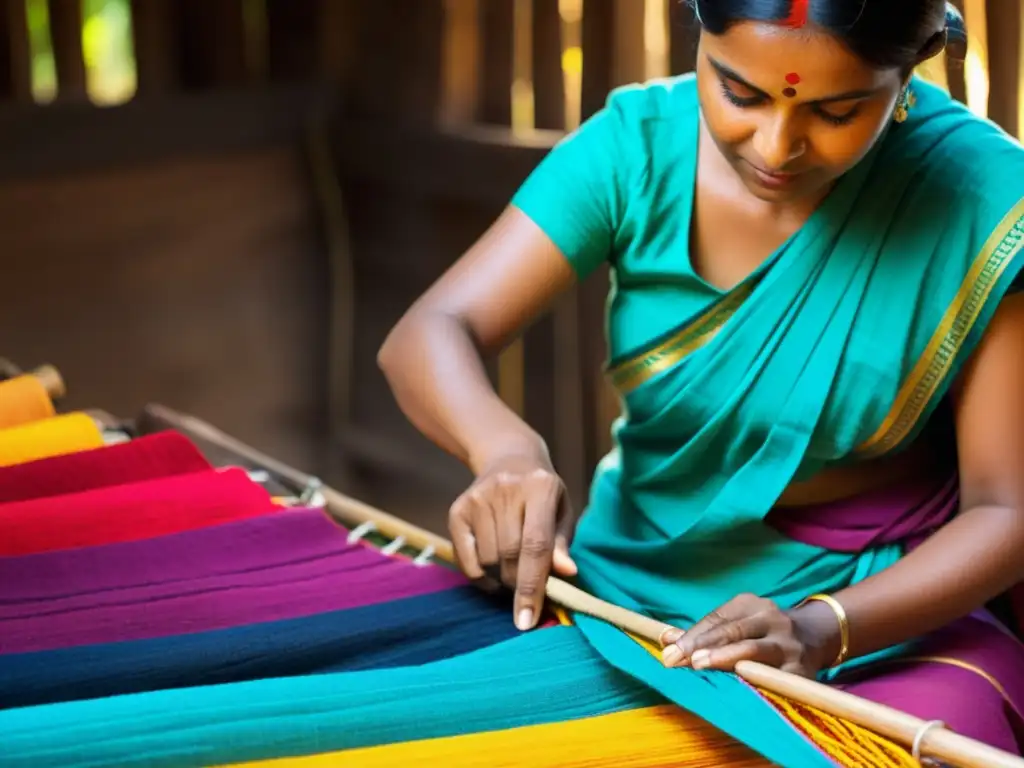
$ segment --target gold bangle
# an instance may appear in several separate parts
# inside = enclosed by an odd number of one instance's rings
[[[815,594],[805,599],[801,605],[811,601],[819,601],[825,603],[833,610],[839,623],[840,635],[840,649],[835,659],[829,667],[834,668],[846,661],[849,653],[849,622],[845,610],[839,601],[827,594]]]

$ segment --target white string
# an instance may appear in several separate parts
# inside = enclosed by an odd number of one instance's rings
[[[399,536],[381,549],[382,553],[389,556],[398,552],[405,544],[406,541],[404,536]]]
[[[358,526],[350,532],[347,538],[347,544],[354,544],[369,533],[377,529],[374,522],[370,521],[366,521]]]
[[[417,566],[424,566],[429,565],[431,559],[436,551],[434,545],[428,544],[417,556],[413,561],[413,564]]]
[[[920,753],[923,740],[927,733],[933,728],[945,728],[946,724],[942,721],[938,720],[934,720],[924,723],[918,730],[913,740],[911,754],[913,759],[919,763],[922,763],[922,758]]]
[[[318,478],[312,476],[307,482],[299,497],[300,503],[308,505],[319,493],[323,485],[322,481]]]

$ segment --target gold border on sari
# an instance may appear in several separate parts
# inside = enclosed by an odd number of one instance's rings
[[[626,394],[663,371],[669,369],[706,344],[716,335],[754,290],[756,282],[750,281],[738,287],[714,304],[711,308],[655,346],[611,367],[608,372],[611,382],[621,394]]]
[[[897,446],[912,430],[956,361],[959,352],[985,306],[991,293],[1002,274],[1024,247],[1024,198],[1006,216],[983,246],[925,349],[899,391],[891,409],[876,431],[856,449],[855,453],[865,458],[877,457]]]

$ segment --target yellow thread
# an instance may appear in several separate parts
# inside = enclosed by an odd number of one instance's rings
[[[917,763],[907,751],[877,734],[806,705],[791,701],[768,691],[759,691],[781,714],[810,739],[831,758],[841,765],[851,768],[870,765],[874,768],[917,768]]]
[[[999,278],[1024,246],[1024,199],[1022,199],[1003,220],[982,248],[924,351],[901,388],[890,411],[874,434],[855,451],[863,456],[878,456],[893,448],[909,434],[951,367]]]
[[[768,768],[769,762],[749,748],[694,715],[670,705],[660,705],[611,714],[508,729],[390,744],[364,748],[235,764],[235,768],[328,768],[341,765],[362,768],[390,768],[415,764],[442,765],[446,768],[490,768],[496,765],[528,765],[534,768],[662,768],[669,765],[679,768]]]
[[[810,706],[789,700],[770,692],[755,687],[759,694],[776,707],[785,718],[834,760],[845,768],[861,768],[867,764],[875,768],[916,768],[917,764],[906,750],[870,730],[828,714]],[[661,650],[653,643],[628,632],[624,633],[660,660]]]
[[[573,622],[568,612],[562,606],[554,605],[550,607],[558,620],[560,625],[567,626],[572,626]]]
[[[104,446],[103,433],[93,420],[85,413],[75,412],[0,430],[0,467],[13,465]]]

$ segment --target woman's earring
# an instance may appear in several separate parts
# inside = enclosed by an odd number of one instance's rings
[[[901,92],[894,115],[894,120],[898,123],[903,123],[908,119],[910,111],[916,103],[916,97],[909,85]]]

